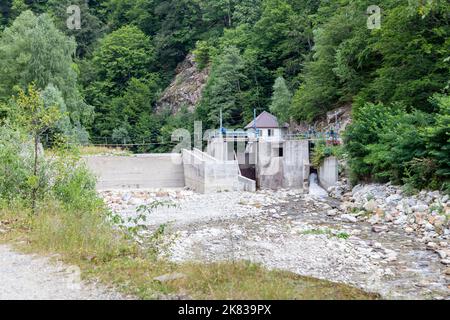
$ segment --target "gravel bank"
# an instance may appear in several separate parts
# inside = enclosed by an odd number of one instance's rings
[[[134,191],[113,191],[101,193],[107,204],[114,211],[124,217],[135,217],[138,206],[156,201],[173,201],[176,207],[158,209],[148,215],[146,223],[151,231],[163,224],[168,224],[168,249],[165,254],[174,261],[219,261],[248,260],[261,263],[269,268],[287,270],[303,275],[350,284],[371,292],[381,293],[387,299],[450,299],[450,293],[444,267],[434,255],[423,246],[416,246],[404,232],[374,233],[369,223],[361,223],[352,214],[342,215],[339,209],[341,202],[333,199],[304,194],[294,190],[262,191],[255,193],[235,192],[201,195],[185,190],[138,190]]]

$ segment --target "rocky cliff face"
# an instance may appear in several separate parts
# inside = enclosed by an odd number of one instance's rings
[[[176,73],[177,75],[168,88],[166,89],[157,103],[156,110],[158,112],[163,112],[169,109],[172,114],[176,114],[184,105],[191,111],[195,110],[195,106],[200,100],[202,91],[207,82],[209,71],[209,67],[201,71],[197,68],[197,64],[194,60],[194,54],[189,54],[186,58],[177,68]]]
[[[339,134],[342,134],[348,126],[352,121],[351,115],[352,111],[352,104],[347,104],[347,105],[337,108],[328,112],[313,123],[306,122],[294,123],[290,123],[290,130],[295,133],[300,132],[307,132],[310,127],[314,127],[317,131],[321,132],[325,132],[335,128],[337,119],[339,126]]]

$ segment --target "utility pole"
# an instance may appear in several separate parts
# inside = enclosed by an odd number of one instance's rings
[[[255,133],[256,138],[258,138],[258,134],[256,124],[256,108],[254,108],[254,116],[253,125]]]
[[[220,108],[220,134],[221,138],[223,134],[223,115],[222,108]]]

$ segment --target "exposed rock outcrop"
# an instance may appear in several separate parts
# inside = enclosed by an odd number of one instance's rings
[[[348,104],[332,110],[328,112],[313,123],[308,122],[292,123],[290,124],[290,128],[292,132],[308,132],[309,128],[314,127],[317,131],[321,132],[325,132],[335,128],[336,126],[336,120],[338,121],[339,127],[338,131],[340,135],[344,132],[347,127],[352,121],[351,115],[352,111],[352,104]]]
[[[196,105],[199,101],[204,87],[206,85],[209,73],[209,68],[206,68],[200,71],[197,66],[193,54],[189,54],[186,58],[177,68],[175,78],[167,89],[166,89],[157,103],[156,111],[160,113],[170,109],[171,114],[175,114],[180,111],[183,106],[187,107],[189,111],[193,111]]]

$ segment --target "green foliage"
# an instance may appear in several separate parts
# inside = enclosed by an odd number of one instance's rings
[[[104,137],[110,138],[116,142],[126,140],[130,143],[150,138],[147,135],[151,129],[152,119],[152,104],[156,99],[159,93],[158,76],[151,71],[155,62],[155,50],[150,38],[134,26],[124,26],[105,37],[98,48],[94,53],[91,66],[85,66],[92,68],[92,74],[96,80],[87,87],[89,101],[95,106],[96,118],[92,130],[96,139]]]
[[[20,89],[26,89],[30,83],[35,83],[38,89],[45,90],[50,84],[59,90],[63,97],[73,126],[80,127],[90,123],[92,110],[84,101],[77,87],[77,77],[72,58],[76,46],[75,42],[56,29],[49,15],[45,14],[36,17],[31,11],[25,11],[14,21],[12,25],[4,30],[0,39],[0,84],[0,100],[6,101]]]
[[[224,124],[232,126],[238,124],[242,121],[242,116],[241,112],[242,108],[240,99],[242,93],[241,84],[244,79],[243,71],[245,67],[244,62],[238,49],[234,47],[230,47],[225,50],[223,54],[217,59],[221,62],[215,65],[212,71],[199,106],[197,112],[201,119],[204,119],[209,126],[214,127],[219,121],[220,110],[222,109]]]
[[[172,135],[175,131],[179,129],[188,131],[192,135],[194,131],[194,114],[187,109],[186,107],[182,107],[180,111],[176,115],[170,116],[165,116],[165,120],[163,123],[159,132],[158,142],[159,142],[158,146],[154,150],[157,152],[171,152],[176,145],[177,145],[179,141],[172,141]]]
[[[206,41],[200,41],[196,43],[196,48],[193,53],[194,53],[195,57],[195,61],[198,65],[198,68],[200,71],[207,67],[210,61],[210,51],[211,49],[209,45]]]
[[[271,101],[270,110],[275,116],[277,116],[279,121],[284,122],[288,122],[290,119],[290,110],[292,99],[292,95],[287,86],[285,81],[283,77],[278,77],[275,82],[273,89],[273,93]]]
[[[408,113],[404,107],[395,104],[391,106],[366,104],[356,109],[354,113],[354,122],[348,129],[345,136],[346,148],[350,158],[349,162],[354,181],[373,179],[383,182],[390,181],[394,183],[408,183],[414,188],[448,189],[450,171],[449,164],[450,155],[449,150],[449,101],[448,96],[436,95],[430,102],[440,109],[440,113],[432,115],[419,111]]]
[[[132,78],[141,78],[145,76],[152,67],[152,65],[155,61],[154,53],[154,47],[149,37],[136,27],[132,26],[125,26],[108,35],[102,40],[98,49],[94,52],[93,59],[93,64],[95,65],[99,81],[101,84],[101,89],[105,90],[107,95],[116,94],[125,88],[128,82]]]
[[[43,155],[39,150],[39,145],[42,139],[42,135],[55,125],[60,120],[61,115],[57,106],[46,106],[40,92],[33,85],[29,85],[27,93],[21,90],[15,104],[15,109],[12,118],[16,126],[23,129],[25,133],[32,137],[33,145],[34,149],[33,156],[32,172],[27,178],[27,183],[31,190],[30,196],[32,203],[33,214],[36,210],[36,202],[38,197],[42,197],[41,193],[45,192],[45,181],[40,177],[45,170],[41,170],[41,166]]]
[[[312,159],[312,165],[316,168],[320,168],[326,158],[334,156],[335,157],[341,160],[344,156],[342,148],[342,146],[339,146],[327,145],[325,141],[318,141],[315,145],[313,150]]]
[[[106,27],[99,17],[96,16],[93,11],[92,1],[80,0],[48,0],[48,6],[54,20],[56,26],[63,32],[69,36],[73,36],[77,42],[76,56],[82,58],[92,53],[95,42],[103,35],[106,30]],[[76,5],[80,8],[81,20],[81,29],[77,30],[70,30],[67,26],[67,17],[68,19],[67,8],[72,5]]]
[[[33,145],[29,143],[26,143],[25,137],[22,132],[15,130],[10,125],[0,126],[0,161],[1,165],[0,174],[0,195],[1,199],[10,201],[17,197],[24,197],[29,194],[30,189],[26,179],[31,175],[30,171],[32,160]]]

